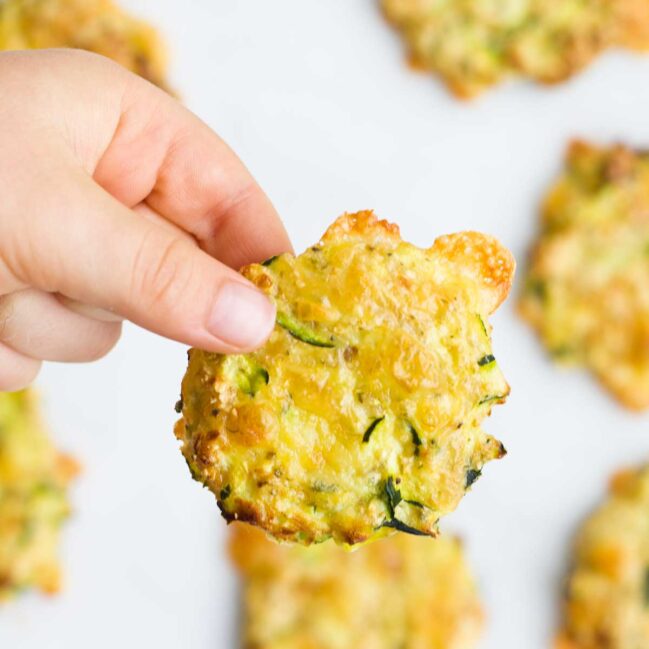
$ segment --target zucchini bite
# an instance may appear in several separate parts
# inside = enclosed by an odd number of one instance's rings
[[[238,524],[233,528],[230,547],[232,556],[243,580],[243,610],[242,648],[251,649],[474,649],[483,629],[483,613],[473,578],[458,540],[446,536],[434,541],[400,535],[350,553],[329,542],[316,547],[282,546],[271,542],[258,530]]]
[[[33,393],[24,391],[17,393],[0,393],[0,600],[6,599],[19,591],[29,588],[36,588],[49,594],[59,590],[60,574],[57,557],[60,527],[69,514],[66,489],[71,479],[77,472],[77,464],[69,457],[57,452],[46,435],[36,411]]]
[[[111,0],[0,0],[0,50],[16,50],[64,47],[82,49],[106,56],[157,85],[166,89],[166,48],[157,32],[145,22],[135,19],[122,10]]]
[[[577,140],[568,149],[565,172],[551,190],[544,203],[540,234],[534,246],[519,306],[521,314],[535,329],[554,360],[559,363],[586,366],[627,408],[646,409],[649,404],[649,154],[618,146],[600,148]]]
[[[586,522],[577,536],[571,573],[565,590],[564,625],[556,645],[557,649],[638,649],[649,647],[649,515],[649,467],[619,472],[611,482],[609,498]]]
[[[277,325],[264,347],[251,354],[226,356],[192,349],[178,409],[184,415],[175,428],[192,475],[215,493],[222,513],[227,521],[242,520],[261,527],[277,539],[311,544],[333,537],[336,542],[351,545],[398,530],[412,534],[435,536],[439,517],[453,510],[488,461],[504,456],[504,446],[482,430],[481,423],[494,405],[505,401],[510,390],[493,356],[487,318],[508,294],[515,265],[510,253],[489,236],[470,232],[441,237],[428,249],[421,249],[400,240],[398,228],[365,211],[340,217],[317,244],[298,257],[287,254],[244,268],[242,273],[277,304]]]
[[[610,47],[624,47],[639,50],[649,50],[649,9],[645,0],[518,0],[514,2],[502,0],[380,0],[385,16],[399,31],[405,40],[413,66],[439,75],[455,95],[464,99],[474,97],[506,78],[515,75],[526,76],[544,83],[558,83],[570,77],[590,63],[600,52]]]

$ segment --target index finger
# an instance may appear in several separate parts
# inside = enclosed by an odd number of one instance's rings
[[[120,201],[130,206],[145,202],[155,211],[193,235],[204,250],[228,265],[236,268],[254,261],[261,261],[277,254],[291,250],[291,244],[280,218],[272,204],[243,163],[219,136],[195,115],[165,93],[131,74],[126,87],[119,124],[111,141],[98,163],[94,174],[95,180]]]

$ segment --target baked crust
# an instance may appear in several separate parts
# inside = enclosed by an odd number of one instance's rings
[[[182,419],[175,429],[193,476],[215,492],[223,517],[257,524],[278,539],[311,544],[333,537],[337,542],[351,545],[398,531],[435,536],[439,517],[453,510],[487,462],[505,454],[503,446],[479,427],[493,405],[504,401],[510,390],[491,352],[487,316],[498,306],[511,286],[514,263],[510,253],[490,237],[475,232],[440,237],[428,250],[401,241],[397,226],[379,220],[370,212],[343,215],[330,227],[320,242],[298,257],[287,254],[243,269],[242,273],[277,304],[277,325],[266,345],[254,354],[226,356],[191,349],[189,367],[182,386]]]

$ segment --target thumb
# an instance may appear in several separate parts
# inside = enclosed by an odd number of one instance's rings
[[[227,353],[249,351],[263,344],[274,327],[275,308],[268,298],[240,275],[202,251],[192,238],[143,218],[117,201],[80,170],[75,170],[64,180],[43,178],[40,184],[42,200],[32,195],[15,226],[0,234],[0,257],[4,258],[18,285],[30,285],[111,311],[163,336],[210,351]],[[48,192],[47,182],[57,185]]]

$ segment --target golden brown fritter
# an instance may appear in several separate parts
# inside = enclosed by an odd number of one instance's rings
[[[640,50],[649,50],[649,3],[644,0],[380,0],[385,14],[401,33],[406,43],[414,67],[436,72],[459,98],[472,98],[508,77],[515,75],[527,76],[544,83],[555,83],[567,79],[583,68],[605,49],[612,47],[622,47]]]
[[[609,499],[586,521],[576,540],[574,563],[567,587],[564,618],[564,628],[557,642],[557,649],[641,649],[649,647],[649,468],[624,471],[613,477]]]
[[[125,67],[161,87],[166,88],[166,48],[156,31],[146,23],[133,18],[123,11],[111,0],[0,0],[0,50],[38,49],[64,47],[87,50],[111,58]]]
[[[8,598],[18,591],[28,588],[37,588],[48,593],[58,591],[60,576],[57,558],[60,526],[69,513],[66,489],[70,480],[77,473],[77,465],[72,459],[57,452],[46,435],[36,411],[34,396],[31,392],[0,393],[0,600]]]
[[[649,155],[620,146],[601,148],[575,141],[569,148],[565,172],[549,193],[543,208],[541,231],[533,252],[520,307],[523,317],[533,326],[552,355],[559,362],[587,366],[621,402],[630,408],[641,409],[649,407]]]
[[[434,540],[399,535],[353,552],[344,551],[331,542],[309,548],[272,543],[258,530],[237,523],[231,538],[231,553],[243,579],[244,624],[242,646],[247,649],[471,649],[476,646],[483,627],[483,615],[473,578],[465,561],[460,543],[455,539],[444,537]]]
[[[401,241],[397,226],[378,220],[370,211],[342,216],[329,229],[320,242],[298,257],[287,254],[242,269],[245,276],[270,296],[277,306],[277,324],[266,345],[253,354],[224,356],[193,349],[182,389],[182,419],[175,429],[193,476],[214,491],[224,518],[254,523],[279,539],[309,544],[333,537],[338,543],[355,544],[397,530],[435,536],[439,517],[453,510],[488,461],[504,455],[502,444],[482,431],[481,423],[495,404],[503,402],[510,390],[493,356],[487,318],[508,294],[515,265],[510,253],[491,237],[471,232],[440,237],[428,250]]]

